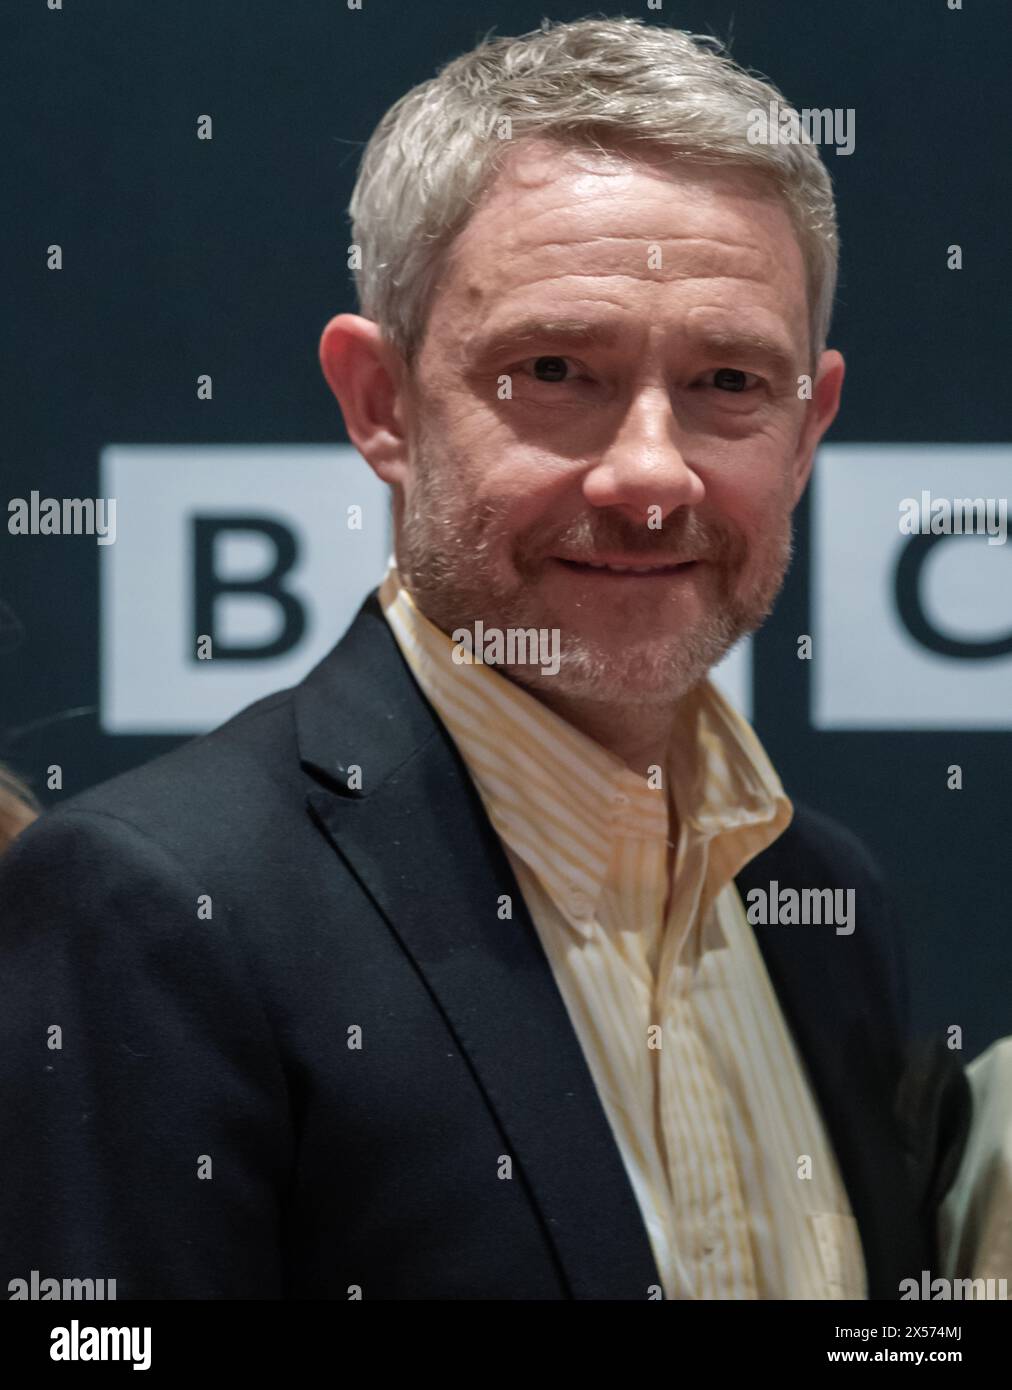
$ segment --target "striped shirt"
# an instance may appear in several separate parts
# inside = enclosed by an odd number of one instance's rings
[[[455,643],[420,612],[392,562],[379,592],[383,612],[413,675],[455,742],[506,852],[593,1077],[639,1205],[667,1299],[836,1299],[868,1296],[860,1238],[821,1117],[733,881],[735,874],[787,828],[793,809],[755,734],[708,680],[678,703],[668,765],[645,778],[490,665],[454,662]],[[669,839],[668,794],[677,808],[677,838]]]

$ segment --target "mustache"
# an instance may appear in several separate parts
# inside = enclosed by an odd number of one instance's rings
[[[744,555],[747,545],[743,534],[725,525],[703,520],[692,514],[666,520],[661,528],[653,529],[620,516],[603,514],[595,517],[580,517],[561,530],[557,528],[547,533],[531,533],[519,539],[517,545],[518,561],[530,564],[558,555],[577,560],[609,552],[617,552],[646,561],[676,563],[692,559],[735,561]]]

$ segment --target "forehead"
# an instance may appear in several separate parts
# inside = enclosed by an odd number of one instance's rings
[[[568,148],[536,139],[513,150],[452,245],[430,311],[427,337],[455,337],[496,311],[543,308],[545,301],[603,301],[624,306],[632,315],[714,308],[777,317],[791,334],[808,336],[805,264],[786,206],[767,179],[755,171],[673,163],[659,154],[632,157],[618,152]]]

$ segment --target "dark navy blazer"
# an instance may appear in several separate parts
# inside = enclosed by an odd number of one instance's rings
[[[16,1277],[116,1278],[118,1298],[301,1298],[490,1299],[647,1299],[661,1284],[638,1206],[590,1073],[510,866],[456,748],[406,667],[373,593],[340,643],[299,686],[260,701],[214,732],[63,804],[19,837],[0,869],[0,1287]],[[900,1280],[933,1266],[935,1214],[965,1143],[970,1097],[960,1065],[939,1045],[915,1045],[907,1033],[900,945],[874,865],[849,832],[799,805],[792,825],[739,875],[738,887],[855,888],[858,927],[849,938],[824,927],[755,927],[762,954],[824,1117],[861,1234],[872,1298],[898,1298]],[[512,923],[496,913],[501,893],[514,900]],[[362,768],[362,790],[348,791],[350,766]],[[501,1155],[512,1157],[512,1178],[499,1177]]]

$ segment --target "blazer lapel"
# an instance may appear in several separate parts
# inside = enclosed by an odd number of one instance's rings
[[[307,798],[313,815],[408,952],[444,1014],[504,1135],[504,1151],[514,1158],[514,1178],[526,1183],[573,1297],[583,1299],[648,1299],[648,1288],[661,1282],[630,1181],[574,1029],[509,863],[455,745],[410,674],[373,592],[338,647],[308,676],[296,693],[296,722],[302,765],[319,783]],[[361,792],[348,792],[348,768],[361,767]],[[510,898],[513,920],[499,919],[501,896]]]
[[[904,1064],[892,1024],[896,1008],[873,948],[859,937],[839,939],[819,927],[768,925],[753,928],[771,980],[821,1110],[861,1236],[871,1299],[897,1299],[901,1277],[921,1271],[909,1267],[924,1245],[909,1198],[902,1141],[893,1115],[896,1097],[891,1090]],[[826,865],[800,850],[795,825],[742,869],[735,880],[744,903],[751,888],[769,889],[770,881],[795,888],[828,886]]]

